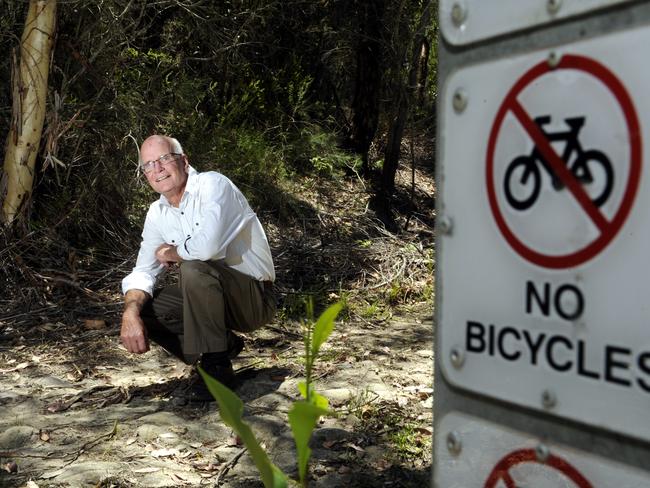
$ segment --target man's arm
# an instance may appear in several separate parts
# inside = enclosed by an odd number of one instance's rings
[[[127,291],[125,298],[125,305],[122,320],[120,337],[126,349],[130,352],[138,354],[149,351],[149,343],[144,322],[141,317],[141,312],[144,306],[150,297],[148,293],[137,289],[132,289]]]
[[[183,260],[179,255],[177,251],[177,247],[167,244],[162,244],[156,249],[155,256],[158,262],[167,268],[174,263],[179,263],[183,261]]]

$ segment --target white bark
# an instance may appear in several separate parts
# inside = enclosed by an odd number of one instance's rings
[[[0,218],[7,225],[14,221],[31,194],[33,186],[35,162],[39,147],[46,111],[47,85],[51,52],[53,44],[56,16],[56,0],[30,0],[29,8],[20,46],[19,60],[13,59],[12,80],[13,103],[11,125],[7,140],[3,172],[0,181],[0,199],[2,203],[2,214]]]

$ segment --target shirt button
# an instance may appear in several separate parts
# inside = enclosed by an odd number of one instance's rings
[[[181,215],[184,215],[184,213],[185,212],[181,211]]]
[[[197,221],[196,225],[198,226],[199,224]]]
[[[174,241],[173,238],[171,242],[174,243],[175,243],[175,239]]]

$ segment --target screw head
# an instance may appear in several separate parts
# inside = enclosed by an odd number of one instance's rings
[[[461,3],[455,2],[452,7],[451,14],[452,21],[456,27],[460,27],[463,24],[467,17],[467,10]]]
[[[461,453],[462,447],[462,443],[460,434],[456,431],[450,431],[447,436],[446,442],[448,450],[452,455],[456,456]]]
[[[545,408],[550,409],[554,407],[557,403],[557,398],[554,392],[550,390],[543,390],[541,399],[543,407]]]
[[[454,92],[452,102],[453,107],[456,112],[459,113],[463,112],[467,106],[468,102],[468,96],[465,90],[460,88]]]
[[[465,358],[465,354],[463,349],[458,346],[453,346],[450,352],[450,362],[454,368],[459,369],[463,366]]]
[[[556,68],[559,64],[561,60],[561,56],[558,55],[555,51],[551,51],[548,56],[547,61],[548,65],[552,68]]]
[[[440,233],[446,235],[451,235],[453,227],[453,222],[451,218],[447,216],[443,216],[439,219],[438,224]]]
[[[562,0],[547,0],[547,9],[550,14],[554,14],[558,12],[562,4]]]
[[[541,443],[536,446],[535,450],[535,454],[538,461],[542,463],[546,462],[550,455],[550,450],[545,444]]]

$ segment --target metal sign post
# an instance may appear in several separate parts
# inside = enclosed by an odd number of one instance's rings
[[[646,284],[650,271],[650,98],[650,70],[644,61],[644,46],[650,45],[650,3],[621,0],[440,1],[438,160],[436,338],[434,485],[441,488],[540,486],[557,487],[650,486],[650,286]]]

